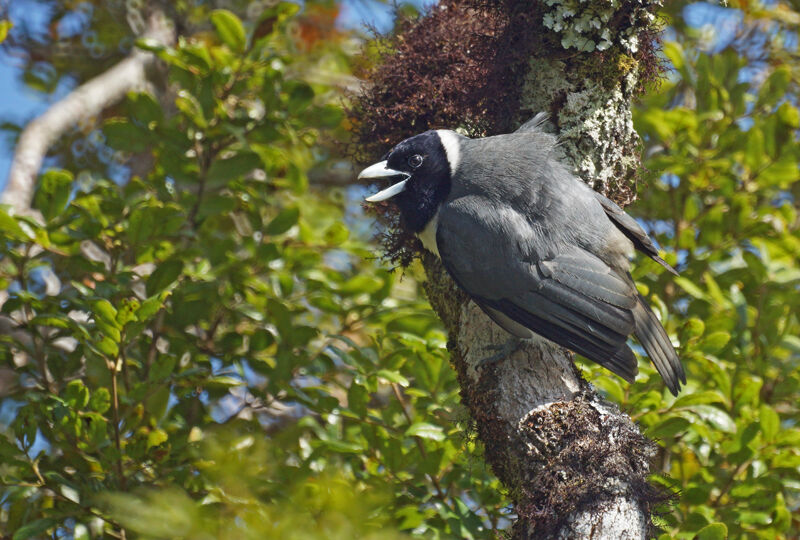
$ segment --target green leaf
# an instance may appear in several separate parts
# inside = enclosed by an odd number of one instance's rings
[[[135,248],[140,248],[143,243],[151,237],[155,230],[157,223],[155,211],[152,206],[144,206],[133,209],[130,215],[126,230],[132,244]]]
[[[149,93],[141,92],[129,95],[130,107],[133,118],[148,128],[151,123],[160,123],[163,119],[163,110],[157,101]]]
[[[781,65],[774,70],[763,84],[761,88],[756,106],[770,106],[777,102],[777,100],[784,96],[791,80],[791,74],[789,66]]]
[[[109,301],[104,299],[94,300],[91,305],[93,313],[96,319],[100,319],[104,322],[115,327],[117,326],[117,311]]]
[[[279,213],[267,226],[264,232],[268,235],[277,235],[285,233],[299,221],[299,210],[296,208],[286,208]]]
[[[20,241],[25,241],[30,240],[31,236],[21,227],[15,218],[7,214],[5,210],[0,206],[0,233],[7,238]]]
[[[90,409],[101,414],[105,413],[110,407],[111,401],[111,397],[108,389],[104,387],[99,387],[92,392],[88,404]]]
[[[225,195],[212,195],[203,199],[197,213],[198,219],[205,219],[211,216],[223,215],[233,211],[236,208],[237,202],[235,198]]]
[[[314,96],[314,91],[308,84],[302,83],[297,83],[291,91],[289,95],[289,101],[287,107],[290,115],[296,115],[308,107],[312,103]]]
[[[728,535],[727,527],[724,523],[716,522],[705,526],[699,531],[695,537],[696,540],[726,540]]]
[[[362,274],[354,277],[341,286],[340,291],[345,294],[351,294],[374,293],[383,288],[385,282],[373,275]]]
[[[395,383],[405,387],[409,386],[410,383],[407,378],[406,378],[398,372],[384,369],[378,371],[376,375],[381,378],[391,383]]]
[[[364,386],[353,381],[348,390],[348,408],[361,417],[366,416],[367,406],[369,399],[369,394]]]
[[[711,390],[706,391],[697,392],[681,396],[674,402],[671,408],[675,409],[687,407],[690,408],[694,405],[703,404],[725,403],[725,398],[719,392]]]
[[[263,165],[259,156],[252,152],[240,152],[227,159],[214,161],[208,171],[208,182],[213,185],[221,185],[226,183],[231,180],[238,179]]]
[[[793,128],[796,128],[800,127],[800,111],[788,102],[783,102],[776,112],[781,121]]]
[[[51,518],[43,518],[31,522],[19,528],[12,536],[12,540],[25,540],[44,533],[49,529],[57,524],[58,520]]]
[[[226,376],[214,376],[216,377],[209,378],[206,382],[206,386],[209,388],[221,389],[225,389],[233,387],[240,386],[244,384],[242,380],[234,377]]]
[[[48,222],[61,215],[68,202],[74,177],[70,172],[62,170],[49,170],[43,174],[38,186],[34,200],[34,207],[40,210]]]
[[[175,259],[170,259],[160,263],[148,278],[146,284],[147,295],[152,296],[160,292],[165,289],[177,280],[183,269],[183,261]]]
[[[441,441],[445,439],[445,435],[441,427],[428,423],[422,422],[418,422],[413,424],[406,430],[405,435],[434,440]]]
[[[680,44],[675,41],[667,41],[663,46],[663,52],[674,66],[676,70],[680,71],[684,69],[686,61],[684,52]]]
[[[749,511],[743,511],[738,514],[737,519],[738,522],[748,524],[756,524],[765,525],[770,523],[771,519],[770,515],[765,512]]]
[[[166,411],[170,396],[170,386],[165,384],[161,386],[145,400],[146,410],[157,420],[163,417]]]
[[[150,320],[161,308],[169,294],[159,294],[151,297],[142,302],[136,313],[136,316],[139,321],[144,322]]]
[[[701,346],[702,350],[707,352],[718,353],[730,341],[731,337],[730,333],[722,331],[718,331],[707,335],[702,339]]]
[[[349,235],[349,229],[342,223],[337,222],[332,225],[325,231],[324,236],[325,242],[330,245],[340,245],[348,239]]]
[[[770,442],[774,440],[780,428],[780,419],[778,413],[767,404],[761,404],[759,411],[759,422],[762,433],[764,436],[765,440]]]
[[[135,43],[137,47],[143,50],[152,52],[157,53],[165,50],[166,46],[160,41],[154,38],[148,37],[137,39]]]
[[[236,15],[230,11],[223,9],[217,9],[211,13],[210,18],[222,42],[229,46],[233,52],[241,53],[245,51],[246,43],[246,36],[242,23]]]
[[[275,336],[270,332],[263,329],[259,329],[252,334],[250,338],[249,345],[251,351],[261,351],[272,345],[275,341]]]
[[[68,383],[64,391],[63,399],[75,410],[79,410],[84,408],[89,402],[89,391],[81,380],[73,380]]]
[[[30,321],[31,325],[43,327],[49,327],[66,329],[71,328],[71,321],[66,314],[42,314],[35,317]]]
[[[165,379],[170,376],[173,372],[177,363],[177,358],[173,355],[163,355],[152,367],[149,374],[149,379],[152,381],[160,381]]]
[[[108,422],[101,414],[87,414],[89,421],[88,435],[91,443],[98,446],[101,445],[108,440]]]
[[[2,43],[6,38],[10,29],[13,27],[13,23],[7,20],[2,20],[0,23],[0,43]]]
[[[161,429],[152,429],[148,434],[147,441],[147,445],[148,449],[159,445],[167,441],[168,437],[167,433]]]
[[[676,277],[672,280],[689,294],[694,297],[701,300],[708,300],[707,294],[691,281],[685,278],[681,277]]]
[[[102,129],[106,142],[110,147],[127,152],[135,153],[144,151],[146,147],[145,141],[142,136],[143,132],[126,119],[116,118],[112,118],[105,122]]]
[[[351,453],[356,454],[360,453],[364,450],[363,446],[357,443],[338,440],[334,439],[326,440],[325,439],[324,443],[328,448],[336,452],[343,453]]]
[[[120,343],[121,339],[121,333],[119,327],[114,324],[110,324],[99,318],[95,320],[95,325],[98,331],[115,342],[116,343]]]
[[[107,336],[98,341],[94,344],[97,349],[108,358],[116,358],[119,352],[118,344],[114,340]]]
[[[715,428],[728,433],[732,433],[736,431],[736,425],[729,415],[724,411],[712,405],[695,405],[690,409],[693,413],[700,417],[705,421],[709,423]]]
[[[685,324],[686,331],[689,337],[699,337],[704,333],[705,329],[705,324],[702,320],[695,317],[691,317]]]
[[[175,104],[178,109],[197,126],[204,129],[209,126],[204,114],[202,106],[196,97],[186,90],[179,90],[178,96],[175,100]]]
[[[135,298],[130,299],[123,299],[121,303],[120,308],[117,313],[116,320],[117,325],[120,329],[129,323],[137,320],[136,313],[140,305],[139,300]]]
[[[648,430],[647,435],[652,438],[660,439],[674,436],[678,433],[686,431],[692,423],[685,418],[677,416],[670,416],[661,421]]]

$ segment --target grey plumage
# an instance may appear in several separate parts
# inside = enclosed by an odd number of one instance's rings
[[[472,140],[446,131],[437,132],[444,152],[412,138],[400,144],[383,167],[407,176],[408,189],[395,198],[409,223],[435,224],[435,246],[428,237],[426,247],[438,254],[450,275],[496,323],[513,335],[525,338],[534,332],[603,365],[632,383],[638,371],[636,360],[626,341],[633,333],[649,355],[671,392],[677,393],[686,375],[661,323],[638,292],[629,273],[629,258],[636,247],[674,273],[674,269],[659,257],[655,246],[638,224],[612,201],[597,193],[564,168],[559,159],[556,138],[540,130],[546,118],[538,116],[523,130],[507,135]],[[424,159],[431,161],[446,159],[450,165],[449,175],[438,172],[422,174],[403,166],[403,160],[392,156],[396,153],[421,152],[425,149]],[[436,199],[436,213],[431,215],[430,197]]]

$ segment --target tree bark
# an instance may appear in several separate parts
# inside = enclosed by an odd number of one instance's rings
[[[95,116],[111,105],[118,102],[130,91],[146,87],[148,70],[157,58],[153,53],[135,49],[129,56],[108,70],[81,85],[53,105],[43,114],[26,125],[19,138],[9,173],[9,179],[0,199],[0,203],[10,205],[17,214],[29,212],[35,190],[36,180],[49,147],[69,129],[83,120]],[[174,30],[162,11],[156,10],[149,16],[147,28],[142,37],[151,39],[162,45],[168,45],[175,41]]]
[[[496,116],[488,130],[497,132],[497,125],[518,124],[542,110],[550,113],[566,161],[585,182],[623,205],[633,201],[639,165],[639,139],[633,128],[630,104],[640,86],[642,74],[652,75],[657,64],[653,50],[653,14],[660,2],[621,1],[618,6],[596,2],[580,3],[508,1],[499,5],[508,18],[496,23],[496,4],[473,4],[466,0],[450,0],[401,35],[395,43],[398,51],[373,73],[375,86],[359,103],[369,114],[367,128],[361,128],[360,139],[368,146],[370,140],[398,140],[397,123],[405,138],[427,128],[458,127],[441,123],[469,119],[460,126],[480,125],[481,103],[491,107],[498,87],[486,82],[486,63],[515,56],[528,38],[536,41],[524,63],[520,86],[509,93],[515,100],[514,121]],[[507,489],[515,505],[514,538],[642,539],[653,535],[652,512],[667,497],[647,481],[656,445],[643,437],[631,419],[601,397],[583,380],[573,363],[571,353],[543,339],[526,343],[497,363],[478,368],[479,361],[495,354],[510,338],[456,287],[434,256],[426,253],[421,256],[427,274],[426,293],[448,331],[452,363],[460,380],[462,401],[471,413],[488,462]],[[489,38],[461,44],[459,36],[448,35],[448,28],[473,25],[463,20],[472,17]],[[407,76],[409,90],[395,90],[391,84],[408,73],[419,73],[438,62],[440,68],[420,82]],[[448,98],[452,80],[484,85],[480,90],[456,85],[453,98]],[[462,106],[463,116],[449,112]],[[374,118],[393,118],[382,125]],[[436,104],[424,109],[426,99]],[[478,96],[470,103],[470,91]]]
[[[580,375],[572,360],[572,354],[544,339],[523,342],[515,351],[501,361],[480,368],[477,364],[508,342],[510,336],[495,324],[458,289],[433,256],[426,256],[424,263],[427,275],[426,291],[434,308],[442,317],[449,332],[451,359],[459,378],[462,400],[475,422],[479,437],[485,448],[485,457],[512,497],[518,517],[513,530],[513,538],[644,539],[651,533],[650,507],[663,499],[658,491],[648,484],[649,464],[655,453],[655,445],[642,436],[633,422],[614,405],[602,399]]]

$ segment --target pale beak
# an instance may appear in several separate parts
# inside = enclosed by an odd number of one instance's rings
[[[377,179],[404,175],[405,179],[365,199],[369,202],[379,202],[390,198],[404,191],[407,182],[410,175],[409,173],[388,168],[386,161],[382,161],[371,166],[365,169],[358,175],[358,179]]]
[[[363,170],[358,176],[358,179],[376,179],[400,175],[409,176],[408,173],[391,169],[387,167],[387,162],[385,160],[372,165]]]
[[[407,183],[409,179],[406,179],[391,186],[365,199],[368,202],[378,202],[386,200],[404,191]]]

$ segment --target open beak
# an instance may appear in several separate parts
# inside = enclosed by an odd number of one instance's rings
[[[404,191],[407,182],[410,175],[408,173],[388,168],[386,161],[382,161],[371,166],[365,169],[358,175],[358,179],[376,179],[399,176],[405,177],[405,179],[365,199],[369,202],[378,202],[386,200]]]

